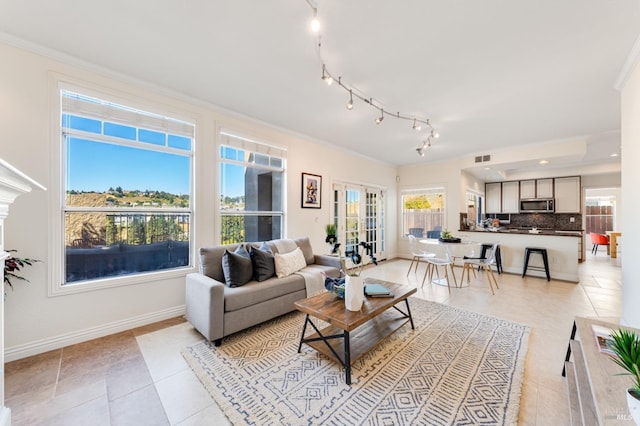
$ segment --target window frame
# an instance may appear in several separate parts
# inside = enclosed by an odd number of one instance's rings
[[[287,149],[267,142],[261,141],[233,130],[222,128],[219,132],[219,142],[217,148],[217,158],[219,170],[217,177],[219,181],[217,187],[217,201],[223,197],[221,185],[223,181],[220,174],[223,168],[223,164],[227,164],[282,173],[282,186],[281,190],[282,210],[246,210],[246,193],[245,197],[245,210],[237,211],[222,210],[219,200],[217,206],[218,216],[216,241],[222,245],[222,221],[224,217],[239,216],[249,217],[272,216],[279,216],[281,221],[281,234],[279,238],[286,238],[287,232],[287,170],[288,166],[287,159]],[[223,157],[222,152],[223,147],[244,151],[252,154],[265,155],[271,158],[279,158],[281,162],[281,167],[265,164],[252,163],[235,159]]]
[[[159,102],[145,102],[140,98],[118,91],[76,80],[52,72],[49,79],[51,106],[50,110],[51,118],[50,124],[51,142],[51,174],[49,195],[51,212],[49,216],[49,275],[48,296],[52,297],[93,291],[102,289],[133,285],[186,276],[186,273],[195,271],[195,225],[196,219],[195,208],[196,202],[195,195],[196,133],[198,120],[186,111],[176,111]],[[190,207],[186,210],[179,209],[181,213],[189,213],[189,265],[174,268],[152,271],[147,271],[121,276],[105,277],[75,282],[66,283],[65,270],[66,255],[65,244],[65,220],[66,206],[65,202],[66,186],[66,139],[63,135],[62,114],[62,91],[70,91],[143,111],[147,111],[190,123],[194,126],[194,136],[191,140],[189,183],[189,191]],[[85,137],[99,141],[102,135],[88,132]],[[124,210],[128,213],[152,213],[153,208],[145,208],[144,211]],[[154,209],[159,213],[173,213],[175,209]],[[122,139],[122,145],[128,145],[127,139]],[[103,211],[113,211],[113,208],[105,207]],[[148,149],[153,150],[154,145],[150,143]],[[90,209],[97,212],[100,208]],[[80,207],[74,210],[84,209]]]
[[[400,201],[399,203],[400,217],[399,225],[401,238],[407,240],[409,233],[409,229],[405,229],[405,215],[404,200],[405,196],[414,195],[442,194],[443,199],[442,202],[442,211],[438,212],[442,217],[442,230],[447,229],[447,207],[446,203],[447,195],[447,191],[445,185],[433,185],[418,188],[402,189],[399,191]],[[425,239],[428,229],[423,228],[423,235]]]

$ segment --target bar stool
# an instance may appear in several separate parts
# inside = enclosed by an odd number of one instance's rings
[[[532,266],[528,268],[538,270],[544,270],[546,274],[547,280],[550,281],[550,276],[548,260],[548,256],[546,248],[530,247],[526,247],[525,250],[524,266],[523,268],[522,277],[524,277],[526,273],[528,266],[530,255],[532,253],[538,253],[542,255],[543,262],[544,264],[544,268],[540,267]]]
[[[501,274],[503,270],[502,266],[500,246],[498,245],[496,246],[495,259],[496,269],[499,274]],[[480,259],[487,259],[486,255],[487,251],[487,250],[491,250],[493,248],[493,244],[482,244],[481,250]]]

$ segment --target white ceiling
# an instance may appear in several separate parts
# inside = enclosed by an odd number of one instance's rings
[[[315,0],[322,25],[322,57],[330,72],[385,108],[385,112],[428,118],[442,137],[434,141],[425,158],[418,157],[415,149],[428,134],[411,130],[411,123],[388,116],[379,126],[373,122],[380,112],[357,100],[352,111],[345,109],[349,94],[335,84],[329,87],[320,80],[322,65],[316,46],[317,41],[308,28],[313,13],[306,0],[188,0],[83,0],[0,0],[0,40],[25,40],[126,75],[149,82],[329,144],[337,145],[396,166],[498,152],[511,147],[559,140],[580,139],[586,142],[586,152],[572,162],[619,161],[608,156],[620,147],[620,94],[613,87],[640,31],[640,0],[485,0],[481,1],[389,0]],[[527,169],[537,158],[529,164],[503,162],[502,169]]]

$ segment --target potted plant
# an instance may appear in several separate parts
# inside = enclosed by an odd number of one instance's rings
[[[326,237],[325,242],[329,244],[329,254],[332,254],[336,252],[337,235],[337,227],[334,223],[330,223],[325,225]]]
[[[33,259],[27,258],[21,258],[10,255],[4,259],[4,284],[9,286],[13,291],[13,284],[12,280],[19,280],[28,282],[29,280],[15,273],[19,271],[26,266],[32,266],[33,263],[40,262],[40,260]],[[6,250],[10,253],[15,253],[17,250]],[[5,296],[6,298],[6,291]]]
[[[621,367],[627,372],[623,374],[632,376],[633,382],[633,386],[628,388],[626,393],[628,406],[630,413],[636,424],[640,424],[640,335],[636,332],[624,329],[620,329],[611,331],[611,340],[607,343],[616,356],[612,357],[613,361]]]

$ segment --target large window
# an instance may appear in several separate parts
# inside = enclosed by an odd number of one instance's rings
[[[63,285],[172,269],[190,265],[191,185],[193,157],[194,124],[139,110],[69,90],[61,90],[61,135],[63,159],[62,212],[64,253],[65,257],[62,280]]]
[[[222,244],[226,244],[247,241],[262,241],[282,238],[284,234],[285,178],[285,166],[286,150],[248,139],[222,132],[220,150],[220,213],[221,221],[220,232]]]
[[[428,237],[430,238],[439,236],[439,232],[444,229],[445,215],[445,197],[444,188],[439,187],[419,190],[406,191],[402,191],[402,232],[404,236],[413,235],[419,238]]]

